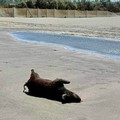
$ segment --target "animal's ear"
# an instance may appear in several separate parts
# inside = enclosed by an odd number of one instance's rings
[[[69,84],[71,82],[66,80],[65,80],[57,78],[57,79],[54,80],[55,82],[63,84]]]

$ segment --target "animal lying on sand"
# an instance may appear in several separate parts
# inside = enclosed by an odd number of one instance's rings
[[[34,71],[34,69],[32,69],[31,72],[30,79],[24,84],[24,88],[23,92],[30,95],[39,97],[43,97],[49,99],[59,101],[63,103],[70,103],[74,102],[77,103],[81,102],[81,98],[76,94],[72,92],[64,87],[64,84],[68,84],[71,82],[66,80],[60,79],[56,79],[52,81],[53,80],[44,79],[40,78],[39,74]],[[26,91],[26,86],[28,89],[28,91]]]

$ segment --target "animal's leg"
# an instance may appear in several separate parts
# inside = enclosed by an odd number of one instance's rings
[[[27,87],[25,87],[27,83],[25,83],[23,87],[23,92],[25,92],[26,88]]]

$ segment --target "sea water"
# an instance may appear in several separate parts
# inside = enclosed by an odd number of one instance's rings
[[[15,32],[11,34],[18,39],[25,42],[36,43],[43,43],[53,45],[59,45],[70,50],[74,50],[78,51],[94,53],[102,55],[104,55],[111,58],[118,59],[120,60],[120,41],[118,40],[114,40],[99,38],[92,38],[69,35],[55,34],[46,33],[26,32]]]

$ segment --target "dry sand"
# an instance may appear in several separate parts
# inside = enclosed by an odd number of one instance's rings
[[[0,120],[119,120],[120,118],[120,67],[120,61],[107,58],[103,56],[97,56],[90,54],[85,53],[66,50],[60,47],[54,47],[46,45],[40,44],[36,44],[24,43],[16,40],[8,34],[9,32],[18,31],[35,31],[58,32],[66,34],[74,34],[86,36],[100,37],[120,39],[120,17],[113,17],[111,18],[83,18],[79,19],[49,18],[44,18],[38,19],[32,18],[28,19],[22,18],[0,18]],[[33,68],[39,73],[41,77],[51,79],[59,78],[63,78],[71,81],[70,85],[66,85],[66,87],[78,94],[82,98],[83,102],[82,103],[62,104],[58,102],[49,100],[42,98],[37,98],[29,96],[23,93],[23,85],[29,78],[31,68]]]

